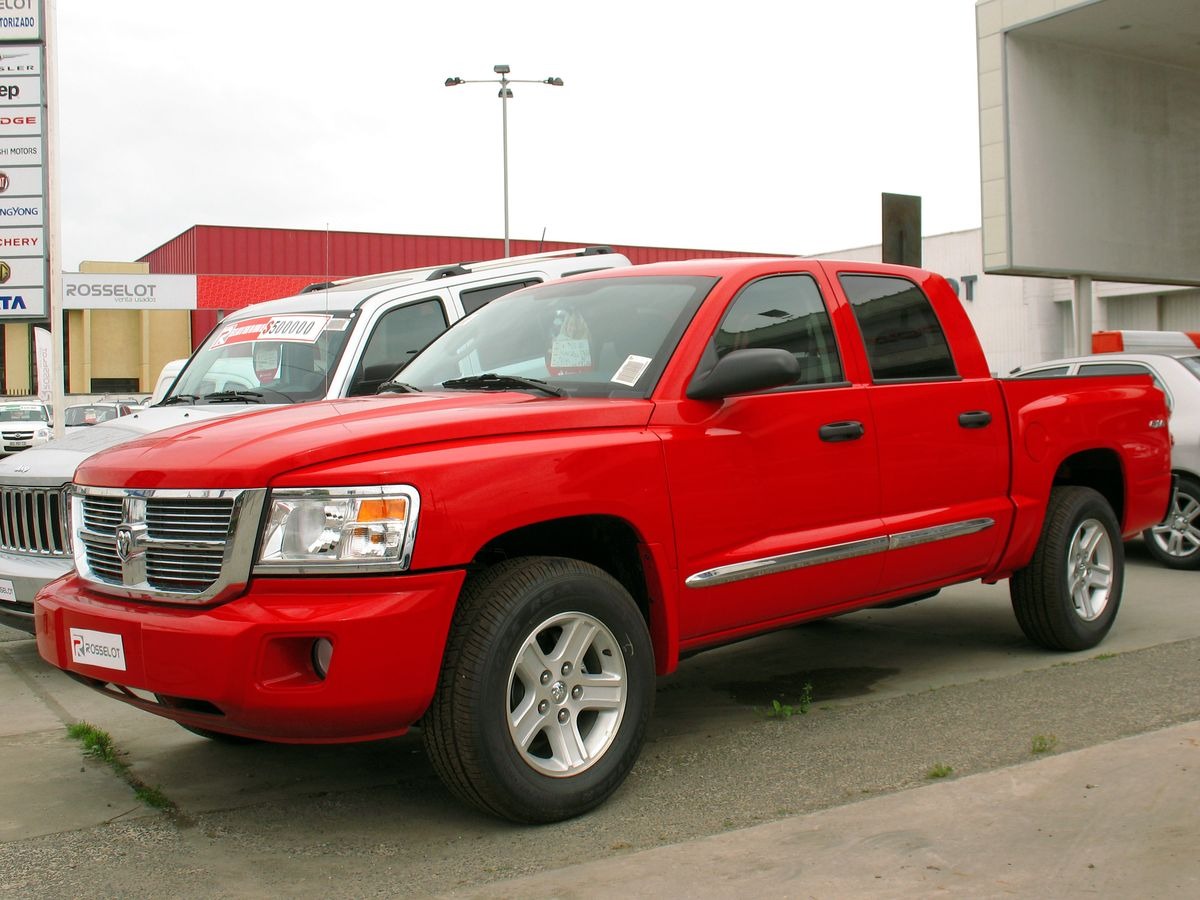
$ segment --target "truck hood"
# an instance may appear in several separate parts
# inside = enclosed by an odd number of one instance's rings
[[[282,473],[349,457],[449,441],[484,440],[504,435],[584,429],[645,427],[654,406],[647,400],[571,399],[541,397],[518,392],[474,393],[446,392],[342,399],[267,409],[212,422],[184,426],[119,445],[85,461],[74,477],[79,484],[144,488],[229,488],[266,487]]]
[[[145,435],[184,424],[193,424],[264,408],[260,406],[230,403],[198,406],[180,405],[151,408],[91,426],[72,428],[60,439],[51,441],[0,460],[0,482],[39,486],[60,485],[71,481],[80,463],[97,452],[132,440]]]

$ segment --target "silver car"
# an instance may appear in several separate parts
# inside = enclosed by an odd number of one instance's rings
[[[1173,441],[1172,466],[1177,482],[1167,518],[1157,526],[1144,532],[1143,537],[1150,552],[1165,565],[1179,569],[1200,569],[1200,349],[1193,350],[1108,353],[1054,360],[1022,368],[1012,374],[1016,377],[1097,376],[1108,375],[1147,374],[1164,393],[1171,411],[1169,426]]]

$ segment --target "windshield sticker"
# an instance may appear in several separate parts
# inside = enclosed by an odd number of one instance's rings
[[[253,353],[253,366],[255,374],[261,384],[273,380],[279,367],[281,352],[281,345],[277,343],[261,343],[255,345]]]
[[[332,318],[328,315],[314,314],[310,315],[286,314],[284,315],[255,317],[228,323],[216,336],[211,346],[218,347],[230,344],[267,340],[315,343]]]
[[[635,355],[629,355],[610,380],[614,383],[633,387],[651,363],[651,358]]]
[[[585,319],[577,312],[572,312],[566,318],[552,342],[547,367],[550,373],[556,375],[582,373],[593,370],[591,351],[590,330]]]
[[[351,319],[342,317],[336,317],[331,319],[326,324],[324,330],[327,331],[338,332],[345,331],[349,325]]]

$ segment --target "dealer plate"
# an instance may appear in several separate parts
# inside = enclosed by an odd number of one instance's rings
[[[85,629],[70,628],[69,633],[71,654],[73,662],[123,671],[127,668],[122,635]]]

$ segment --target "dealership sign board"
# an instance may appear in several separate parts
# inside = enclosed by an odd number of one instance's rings
[[[62,273],[63,291],[62,305],[64,309],[195,309],[197,305],[197,279],[195,275],[137,274],[100,274]]]
[[[45,166],[44,45],[42,0],[0,0],[0,321],[46,317],[48,261],[46,231],[47,180]]]

